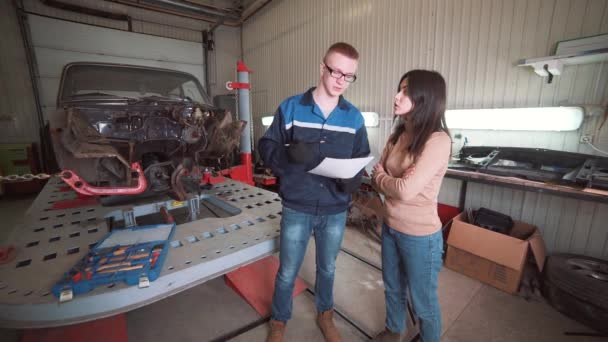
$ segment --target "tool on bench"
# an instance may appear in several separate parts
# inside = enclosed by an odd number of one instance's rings
[[[142,264],[138,264],[140,265],[129,266],[113,269],[106,269],[98,271],[96,272],[99,274],[115,273],[118,272],[127,271],[144,268],[144,265]]]
[[[123,261],[127,259],[127,257],[123,256],[118,256],[116,257],[103,257],[97,261],[99,262],[97,263],[103,264],[113,262]],[[128,259],[132,260],[136,260],[145,258],[149,256],[149,254],[145,253],[141,253],[143,254],[138,254],[128,257]]]
[[[60,298],[60,302],[72,299],[76,295],[94,290],[98,286],[122,281],[130,285],[138,284],[140,288],[150,286],[150,282],[155,280],[160,276],[162,265],[167,255],[169,242],[174,232],[175,222],[162,224],[129,228],[112,231],[73,266],[53,288],[53,294]]]

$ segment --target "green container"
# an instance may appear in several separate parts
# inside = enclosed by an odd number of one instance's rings
[[[0,144],[0,170],[3,175],[19,175],[32,173],[30,157],[28,154],[28,149],[31,151],[32,144]]]

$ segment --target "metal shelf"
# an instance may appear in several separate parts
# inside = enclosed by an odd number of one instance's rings
[[[569,65],[596,63],[602,62],[608,60],[608,34],[568,40],[557,43],[556,54],[557,55],[537,58],[525,59],[519,61],[518,66],[529,66],[533,68],[536,74],[543,77],[548,76],[548,82],[551,83],[553,77],[561,74],[564,66]]]
[[[582,52],[574,54],[563,55],[559,55],[528,59],[524,59],[519,62],[518,66],[533,66],[540,64],[546,64],[551,61],[560,61],[564,65],[573,65],[595,63],[604,61],[608,60],[608,48]]]

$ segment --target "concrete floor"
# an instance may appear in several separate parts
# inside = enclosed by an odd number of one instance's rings
[[[528,301],[482,284],[478,281],[444,268],[440,273],[439,284],[439,295],[443,321],[443,341],[608,341],[606,338],[588,337],[568,337],[563,332],[589,332],[589,329],[564,316],[538,298]],[[223,278],[218,278],[181,293],[127,314],[129,341],[205,341],[220,340],[247,326],[251,327],[230,341],[264,341],[268,330],[261,316],[224,283]],[[334,291],[336,308],[344,317],[336,315],[336,323],[342,334],[344,341],[366,341],[384,328],[384,300],[381,271],[346,253],[341,253],[338,258]],[[315,323],[314,297],[307,291],[294,300],[293,318],[288,324],[286,341],[324,341]],[[374,265],[380,265],[380,247],[367,236],[354,229],[348,229],[343,244],[344,249],[365,259]],[[2,222],[0,233],[0,245],[4,242],[29,205],[32,199],[21,199],[14,201],[0,199],[0,215]],[[312,240],[300,275],[304,281],[310,284],[314,284],[314,244]],[[0,341],[18,341],[18,331],[0,328]]]

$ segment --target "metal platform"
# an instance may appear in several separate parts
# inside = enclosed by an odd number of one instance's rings
[[[14,328],[36,328],[66,325],[100,318],[132,310],[162,299],[219,276],[275,252],[278,247],[278,243],[281,203],[277,194],[239,182],[228,180],[202,192],[198,198],[202,215],[206,211],[210,215],[194,221],[178,224],[160,277],[145,288],[118,283],[98,288],[84,295],[78,295],[73,300],[61,303],[50,293],[51,287],[94,245],[108,233],[108,222],[113,220],[126,225],[158,210],[162,205],[172,210],[188,207],[188,202],[177,202],[165,197],[152,202],[111,207],[94,206],[57,210],[52,209],[53,203],[75,199],[77,194],[72,191],[64,191],[65,185],[60,179],[51,179],[26,213],[23,223],[15,229],[8,243],[17,247],[18,253],[16,261],[0,266],[0,326]]]

